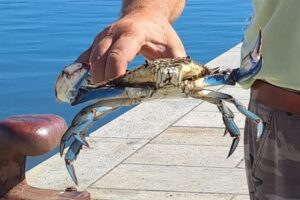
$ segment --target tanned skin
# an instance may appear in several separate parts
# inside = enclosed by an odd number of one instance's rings
[[[97,35],[89,49],[82,53],[76,61],[79,62],[90,63],[92,67],[91,69],[92,81],[95,83],[124,74],[127,68],[128,63],[132,61],[137,54],[141,54],[147,59],[151,60],[159,58],[167,58],[182,57],[186,56],[183,44],[175,31],[171,25],[181,14],[185,5],[185,0],[124,0],[121,12],[121,17],[114,23],[107,27]]]

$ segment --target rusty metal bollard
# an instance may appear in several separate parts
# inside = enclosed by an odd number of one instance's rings
[[[0,122],[0,200],[45,200],[49,199],[54,200],[89,200],[91,195],[87,192],[77,192],[75,188],[67,188],[65,191],[61,190],[42,189],[33,187],[28,185],[25,178],[25,168],[26,156],[37,156],[48,152],[58,145],[61,137],[67,127],[65,122],[62,118],[55,115],[47,114],[43,115],[23,115],[10,117]]]

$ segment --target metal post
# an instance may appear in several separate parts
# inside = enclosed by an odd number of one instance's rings
[[[54,199],[61,200],[90,200],[90,195],[87,191],[77,193],[76,188],[67,188],[64,190],[58,190],[42,189],[29,186],[26,181],[25,174],[25,170],[26,156],[37,156],[48,152],[58,145],[61,137],[67,127],[65,122],[62,118],[55,115],[46,114],[48,115],[23,115],[10,117],[0,122],[0,200],[45,200],[49,199],[54,200]]]

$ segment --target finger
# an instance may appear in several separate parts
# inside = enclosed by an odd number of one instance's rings
[[[182,57],[186,57],[186,53],[183,45],[176,33],[173,33],[172,35],[168,37],[167,36],[165,40],[157,41],[151,41],[146,43],[142,48],[140,53],[148,59],[153,60],[159,58],[169,58]]]
[[[174,29],[172,29],[170,37],[167,37],[167,48],[165,53],[167,56],[176,57],[186,57],[186,53],[182,42],[178,35],[177,34]]]
[[[94,43],[93,48],[91,52],[89,60],[90,60],[91,66],[91,74],[92,82],[94,83],[98,83],[104,80],[105,78],[105,65],[108,51],[111,46],[113,41],[113,37],[111,36],[105,36],[101,38],[96,39],[99,41],[96,43]]]
[[[124,36],[119,38],[113,45],[109,51],[107,57],[106,65],[105,70],[105,79],[113,78],[114,77],[119,76],[125,73],[128,63],[133,60],[140,50],[143,43],[143,39],[142,41],[139,36],[135,35],[133,36]]]
[[[172,41],[170,45],[167,45],[167,49],[166,50],[165,55],[173,58],[180,57],[185,57],[187,56],[186,53],[185,49],[180,39],[179,38],[176,42]]]
[[[149,60],[153,60],[155,59],[167,57],[164,52],[166,51],[166,45],[153,43],[151,42],[149,42],[142,46],[140,53],[142,55]]]
[[[159,44],[149,43],[145,45],[144,45],[141,50],[140,53],[145,57],[150,60],[152,60],[160,58],[171,58],[182,57],[186,57],[186,53],[183,46],[181,43],[177,44],[174,45],[173,43],[169,44]]]
[[[107,27],[100,32],[95,38],[92,45],[93,46],[97,44],[104,38],[107,36],[112,36],[113,34],[113,27],[111,26],[109,26]]]

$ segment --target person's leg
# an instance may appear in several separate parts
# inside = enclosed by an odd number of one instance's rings
[[[293,200],[300,199],[300,120],[300,116],[272,109],[253,100],[251,100],[248,108],[262,118],[265,123],[265,127],[263,135],[259,142],[256,141],[256,125],[249,120],[246,121],[244,138],[245,148],[245,157],[246,169],[250,198],[252,200]],[[280,99],[274,99],[274,101],[280,101]]]

